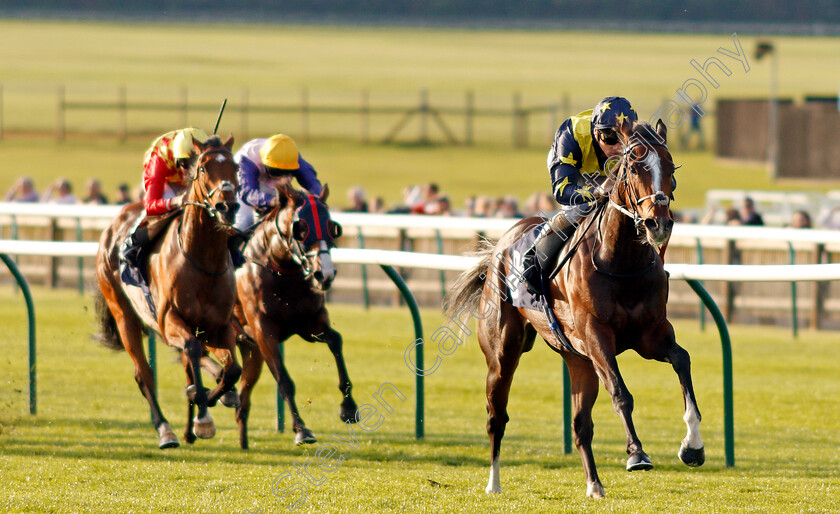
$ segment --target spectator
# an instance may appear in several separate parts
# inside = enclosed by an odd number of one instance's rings
[[[690,117],[690,127],[682,139],[682,145],[684,149],[688,149],[693,134],[697,134],[698,143],[696,148],[699,150],[704,150],[705,146],[704,135],[700,121],[702,117],[700,113],[704,111],[698,103],[691,106]]]
[[[87,196],[84,198],[83,203],[88,204],[98,204],[100,205],[108,203],[107,198],[101,193],[101,184],[98,179],[93,178],[88,180],[86,185],[87,189]]]
[[[420,198],[409,205],[411,208],[411,212],[417,214],[429,214],[437,211],[436,203],[438,199],[439,188],[437,184],[433,183],[428,183],[420,190]]]
[[[349,207],[344,210],[347,212],[368,212],[368,205],[365,199],[365,190],[361,187],[357,186],[349,189],[348,194]]]
[[[500,206],[496,213],[496,217],[505,218],[522,218],[523,214],[518,209],[518,202],[516,198],[512,196],[507,196],[501,199]]]
[[[132,202],[129,186],[125,183],[121,183],[117,189],[117,195],[115,203],[118,205],[123,205]]]
[[[807,229],[812,228],[812,222],[810,216],[806,211],[802,210],[798,210],[793,213],[792,218],[790,225],[791,228],[805,228]]]
[[[384,200],[381,196],[377,196],[372,199],[369,205],[368,212],[373,213],[385,213],[386,209],[384,204]]]
[[[749,197],[745,197],[742,203],[740,214],[741,224],[746,225],[761,226],[765,224],[760,214],[756,212],[753,200]]]
[[[79,203],[77,199],[72,193],[72,187],[68,180],[64,178],[60,178],[54,183],[48,186],[41,200],[46,203],[59,204],[74,204]]]
[[[730,207],[724,213],[725,217],[724,221],[726,225],[743,225],[744,223],[737,209]]]
[[[723,223],[727,225],[741,225],[743,224],[738,210],[733,207],[729,207],[724,212],[724,218]],[[715,218],[718,212],[717,207],[713,205],[709,209],[709,210],[700,223],[705,224],[715,224]]]
[[[37,192],[34,188],[33,178],[26,176],[19,178],[5,196],[4,201],[11,202],[38,202],[40,198]]]
[[[469,196],[465,201],[465,205],[464,216],[469,217],[475,217],[475,210],[476,196]]]
[[[444,195],[438,195],[435,200],[426,204],[424,208],[424,214],[451,216],[452,214],[450,201],[448,196]]]
[[[490,216],[491,202],[490,198],[486,196],[476,196],[475,199],[473,209],[473,216],[478,217],[486,217]]]
[[[819,217],[819,224],[828,229],[832,229],[836,230],[840,229],[840,219],[836,218],[837,213],[840,212],[840,204],[832,207],[824,209],[821,213]]]
[[[145,189],[142,182],[133,189],[132,196],[134,202],[144,202],[145,198]]]

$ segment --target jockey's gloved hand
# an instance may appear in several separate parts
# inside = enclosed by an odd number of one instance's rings
[[[186,193],[177,196],[171,199],[171,207],[174,208],[181,208],[186,200]]]

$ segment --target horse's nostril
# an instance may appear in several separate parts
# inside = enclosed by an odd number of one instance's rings
[[[215,205],[215,209],[219,212],[223,213],[227,212],[228,208],[227,204],[224,203],[224,202],[220,202]]]
[[[657,222],[655,218],[649,218],[645,219],[644,224],[649,230],[653,230],[658,226]]]
[[[314,278],[318,281],[320,282],[323,281],[324,277],[322,271],[318,270],[314,272]]]
[[[240,208],[240,204],[238,203],[234,203],[231,205],[231,209],[233,212],[237,212]]]

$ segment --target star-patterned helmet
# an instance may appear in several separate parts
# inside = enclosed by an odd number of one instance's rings
[[[598,103],[593,110],[591,121],[594,129],[604,129],[615,128],[624,123],[633,123],[637,121],[638,117],[636,112],[626,98],[613,96],[605,98]]]

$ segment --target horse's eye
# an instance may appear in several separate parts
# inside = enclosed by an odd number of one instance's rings
[[[299,241],[304,241],[308,237],[309,233],[309,226],[306,220],[299,219],[294,221],[292,229],[293,229],[293,238]]]

